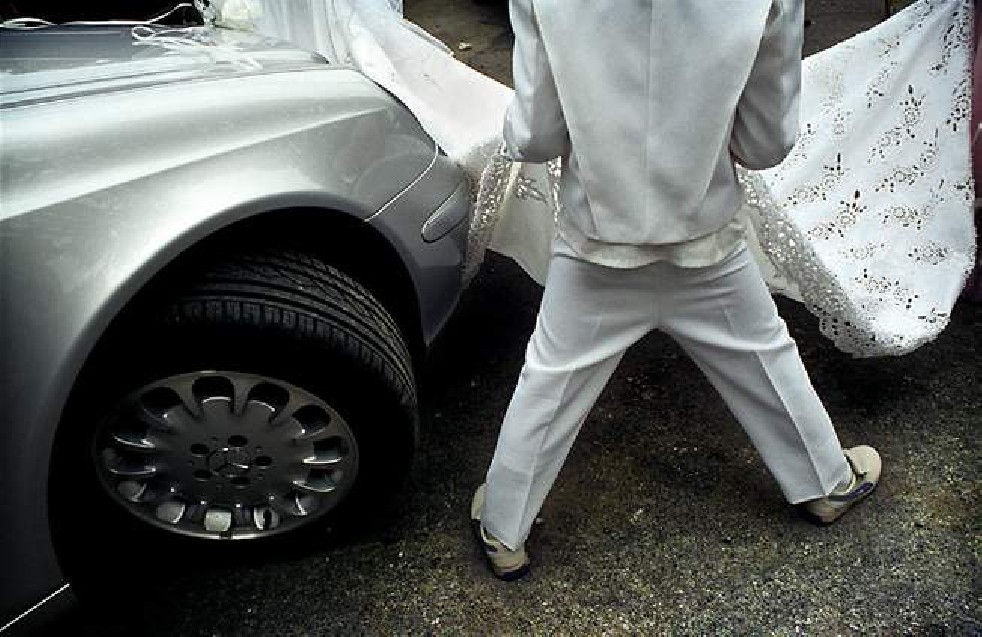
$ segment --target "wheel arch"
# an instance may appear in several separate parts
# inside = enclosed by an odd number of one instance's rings
[[[161,260],[157,269],[148,275],[133,271],[128,279],[130,295],[119,303],[119,309],[101,327],[75,378],[74,387],[98,361],[101,352],[117,338],[128,323],[155,306],[162,294],[206,260],[213,260],[216,255],[257,247],[268,246],[305,252],[341,270],[369,289],[397,321],[416,364],[420,362],[425,352],[425,344],[422,334],[420,307],[412,278],[396,249],[381,233],[357,217],[335,209],[304,206],[295,206],[269,210],[243,218],[190,242],[177,242]],[[67,412],[72,400],[70,395],[62,415]],[[371,261],[364,258],[365,253],[373,255]]]
[[[418,300],[412,278],[394,246],[378,231],[361,219],[335,209],[301,206],[269,210],[238,220],[186,245],[175,245],[154,272],[141,278],[138,271],[130,275],[130,295],[120,303],[120,309],[104,323],[75,375],[59,417],[48,467],[48,507],[52,506],[59,457],[70,451],[79,428],[72,425],[73,415],[84,412],[87,406],[84,397],[88,383],[98,383],[99,372],[112,357],[115,345],[125,341],[129,327],[135,325],[139,318],[155,308],[171,286],[194,271],[205,260],[230,251],[265,246],[303,251],[341,270],[366,287],[392,315],[402,331],[415,367],[421,363],[425,350]],[[49,508],[48,522],[57,525],[57,513]],[[62,554],[56,532],[52,537],[56,554]],[[372,254],[372,260],[365,259],[364,254]]]
[[[309,254],[342,271],[366,287],[393,316],[402,331],[415,363],[419,364],[425,352],[420,305],[413,279],[397,250],[381,233],[363,220],[335,209],[308,207],[286,207],[260,213],[238,221],[208,235],[180,253],[143,285],[119,315],[124,320],[134,309],[138,311],[153,302],[152,296],[165,289],[174,280],[195,267],[202,260],[217,254],[263,246],[295,250]]]

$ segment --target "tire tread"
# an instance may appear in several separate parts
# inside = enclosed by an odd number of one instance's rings
[[[402,404],[415,408],[417,399],[410,355],[405,340],[394,319],[369,291],[341,271],[314,257],[291,251],[261,251],[228,257],[207,268],[172,300],[164,319],[170,323],[201,323],[230,326],[266,326],[303,340],[316,340],[333,345],[337,350],[384,378],[399,393]]]

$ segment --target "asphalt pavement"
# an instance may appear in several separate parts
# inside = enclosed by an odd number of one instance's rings
[[[355,535],[324,534],[322,541],[214,564],[194,555],[165,564],[137,563],[124,580],[132,593],[124,615],[83,616],[73,627],[89,634],[194,635],[457,634],[485,633],[866,635],[871,634],[982,635],[980,604],[980,373],[982,305],[959,304],[941,338],[904,357],[856,360],[836,350],[817,330],[817,321],[798,303],[778,302],[845,445],[869,443],[881,450],[885,464],[883,482],[873,498],[826,530],[803,523],[788,506],[735,420],[700,373],[672,341],[656,332],[631,350],[589,418],[529,540],[534,574],[526,581],[504,585],[489,576],[471,537],[467,517],[471,492],[482,480],[533,324],[541,290],[511,261],[491,255],[432,352],[424,377],[421,450],[408,480]],[[470,64],[507,82],[510,41],[503,2],[476,4],[468,0],[406,0],[406,13],[442,38]],[[876,22],[882,2],[809,2],[809,51],[824,47]]]

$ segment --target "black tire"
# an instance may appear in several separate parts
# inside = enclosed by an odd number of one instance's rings
[[[69,556],[68,561],[90,570],[91,560],[120,544],[131,545],[138,536],[188,545],[186,540],[139,520],[110,497],[98,480],[94,448],[100,424],[126,394],[162,378],[208,370],[225,370],[278,379],[298,387],[324,401],[345,419],[357,442],[359,462],[354,485],[333,509],[301,529],[306,533],[328,524],[347,529],[360,521],[362,507],[395,490],[409,468],[417,438],[417,398],[411,356],[397,323],[371,293],[351,278],[317,258],[293,251],[266,251],[234,255],[200,265],[153,292],[162,302],[142,298],[136,311],[115,328],[75,390],[63,435],[59,435],[52,481],[52,502],[57,542],[62,546],[86,547],[87,557]],[[78,534],[78,519],[86,520],[84,535]]]
[[[171,370],[187,369],[187,362],[209,369],[240,369],[277,376],[307,389],[325,399],[346,417],[365,452],[357,487],[351,496],[353,501],[377,495],[396,484],[408,472],[417,440],[418,404],[412,361],[408,346],[395,320],[367,289],[341,271],[310,255],[289,251],[237,255],[206,268],[199,278],[176,294],[159,321]],[[201,356],[188,351],[189,343]]]
[[[402,426],[410,430],[415,440],[417,397],[410,351],[395,320],[367,289],[340,271],[314,257],[295,252],[267,252],[233,256],[205,269],[201,277],[177,293],[161,316],[159,326],[166,340],[186,356],[194,358],[181,343],[203,341],[207,361],[220,359],[249,367],[276,368],[282,349],[299,350],[299,361],[306,364],[306,371],[323,370],[323,364],[316,356],[337,364],[346,376],[349,372],[369,383],[374,397],[401,414]],[[260,360],[227,351],[244,339],[269,341],[273,351],[264,352]],[[312,380],[287,370],[288,379]],[[348,403],[351,396],[347,391],[336,399]],[[353,413],[368,405],[350,405]],[[366,392],[355,387],[354,393],[360,396]],[[331,396],[338,392],[324,389]]]

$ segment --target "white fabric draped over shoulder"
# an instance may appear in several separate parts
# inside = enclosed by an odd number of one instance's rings
[[[974,260],[975,232],[972,217],[974,194],[969,158],[970,64],[972,33],[972,0],[920,0],[881,25],[804,61],[800,133],[792,154],[775,169],[740,174],[747,195],[744,211],[751,223],[748,240],[773,290],[803,302],[820,320],[820,329],[841,349],[859,357],[903,354],[935,338],[943,329]],[[401,99],[412,110],[428,133],[472,176],[477,199],[467,269],[474,274],[487,247],[514,258],[537,282],[544,282],[558,211],[559,164],[515,164],[500,154],[502,125],[512,91],[457,61],[446,47],[402,17],[400,0],[227,0],[217,3],[217,22],[257,30],[354,66]]]

